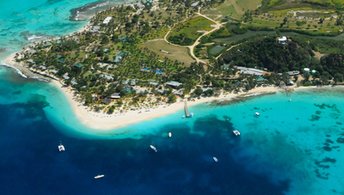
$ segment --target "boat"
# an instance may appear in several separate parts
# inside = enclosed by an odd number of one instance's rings
[[[238,130],[234,130],[232,131],[235,136],[240,136],[240,131]]]
[[[217,157],[214,156],[213,158],[214,162],[218,162],[218,161]]]
[[[64,145],[60,144],[59,143],[58,148],[59,152],[64,152],[65,150],[65,149]]]
[[[255,112],[256,117],[257,116],[260,116],[260,113],[259,112]]]
[[[150,148],[155,152],[157,152],[157,148],[155,146],[151,145],[150,144]]]
[[[184,103],[184,115],[185,113],[184,117],[187,118],[192,118],[193,117],[193,113],[190,113],[188,109],[187,102],[186,100]]]
[[[172,136],[172,132],[168,132],[168,137],[171,138]]]
[[[101,174],[102,175],[98,175],[94,176],[94,179],[99,179],[105,177],[105,175]]]

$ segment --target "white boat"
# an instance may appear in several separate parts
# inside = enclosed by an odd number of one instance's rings
[[[157,148],[155,146],[151,145],[150,144],[150,148],[155,152],[157,152]]]
[[[99,179],[105,177],[105,175],[101,174],[103,175],[97,175],[93,178],[95,179]]]
[[[169,138],[173,137],[172,136],[172,132],[169,132],[168,135]]]
[[[218,162],[218,161],[217,157],[214,156],[213,158],[214,162]]]
[[[58,144],[58,148],[59,152],[64,152],[65,150],[65,149],[64,145],[60,144],[59,146]]]
[[[240,131],[238,130],[234,130],[232,131],[235,136],[240,136]]]
[[[256,117],[257,116],[260,116],[260,113],[259,112],[255,112]]]

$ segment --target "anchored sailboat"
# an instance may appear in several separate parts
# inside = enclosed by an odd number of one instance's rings
[[[186,100],[184,103],[184,113],[185,113],[184,117],[187,118],[192,118],[193,117],[193,113],[190,113],[188,109],[187,102]]]

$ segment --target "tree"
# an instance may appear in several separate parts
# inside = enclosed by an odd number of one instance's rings
[[[198,97],[202,95],[203,91],[201,87],[197,87],[194,91],[193,93]]]
[[[175,103],[177,99],[175,95],[174,94],[170,94],[168,97],[168,103]]]

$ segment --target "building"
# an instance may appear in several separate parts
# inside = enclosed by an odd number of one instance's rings
[[[78,84],[75,78],[74,77],[71,81],[71,85],[73,85],[73,86]]]
[[[119,63],[123,60],[125,53],[121,51],[117,53],[114,60],[114,63]]]
[[[253,68],[242,67],[240,66],[235,66],[234,68],[238,69],[241,72],[239,73],[246,74],[260,76],[268,74],[266,71],[261,70]]]
[[[121,98],[120,93],[114,93],[109,97],[112,99],[120,99]]]
[[[300,74],[300,71],[289,71],[286,73],[290,76],[295,76]]]
[[[310,68],[304,68],[303,71],[309,73],[310,72]]]
[[[94,33],[98,33],[100,30],[100,26],[93,26],[90,30],[90,32]]]
[[[155,87],[159,85],[159,83],[155,81],[149,81],[149,85],[150,85]]]
[[[80,69],[83,68],[83,64],[79,63],[75,63],[73,66],[76,68]]]
[[[105,18],[103,22],[103,24],[108,25],[109,23],[112,19],[112,18],[113,17],[109,16]]]
[[[283,45],[287,44],[288,40],[286,36],[281,36],[283,37],[278,37],[277,39],[278,43]]]
[[[68,73],[65,73],[62,77],[63,79],[68,80],[71,78],[69,76]]]
[[[181,84],[183,83],[180,83],[176,81],[170,81],[164,84],[166,84],[166,85],[174,88],[178,88],[183,85]]]
[[[112,75],[108,74],[101,74],[100,77],[106,79],[104,80],[110,81],[114,79]]]

